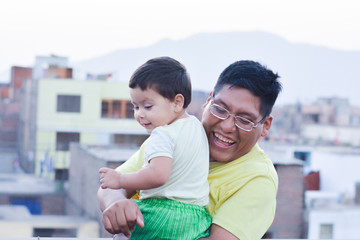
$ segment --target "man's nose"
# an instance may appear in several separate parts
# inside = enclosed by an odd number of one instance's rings
[[[235,117],[232,115],[228,115],[230,116],[226,119],[222,121],[221,126],[225,132],[234,132],[236,130],[235,121]]]

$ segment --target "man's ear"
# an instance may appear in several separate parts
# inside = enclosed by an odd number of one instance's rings
[[[179,112],[183,110],[184,102],[184,96],[181,94],[177,94],[174,99],[174,104],[176,113],[177,112]]]
[[[273,117],[270,115],[267,117],[266,118],[263,124],[261,135],[261,137],[266,137],[268,134],[272,124]]]
[[[214,92],[210,92],[209,96],[208,96],[206,101],[203,105],[202,108],[204,109],[206,106],[210,101],[212,97],[213,93]]]

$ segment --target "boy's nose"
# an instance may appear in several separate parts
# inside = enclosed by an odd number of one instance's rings
[[[138,117],[143,118],[145,115],[144,111],[141,109],[139,109],[138,112]]]

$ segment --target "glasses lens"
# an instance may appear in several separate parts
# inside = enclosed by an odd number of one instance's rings
[[[227,119],[229,115],[229,112],[224,108],[218,105],[214,104],[212,106],[211,104],[210,110],[211,112],[214,116],[224,120],[225,119]]]
[[[216,104],[212,103],[210,107],[210,110],[211,114],[220,119],[224,120],[228,118],[231,115],[228,110]],[[253,129],[254,125],[254,123],[247,119],[239,116],[234,116],[235,118],[235,125],[239,128],[245,131],[250,131]]]
[[[254,123],[247,119],[242,117],[237,116],[235,121],[236,126],[242,129],[247,131],[251,131],[254,125]]]

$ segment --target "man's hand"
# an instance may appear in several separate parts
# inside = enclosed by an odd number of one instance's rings
[[[103,216],[102,221],[104,226],[107,231],[113,234],[119,233],[123,233],[127,237],[131,237],[131,233],[135,228],[136,223],[140,228],[144,228],[144,223],[143,216],[140,210],[137,205],[133,200],[129,199],[121,199],[111,205],[103,211]]]
[[[128,191],[124,189],[119,190],[105,189],[99,188],[98,193],[98,197],[100,208],[103,214],[102,219],[103,224],[105,229],[112,234],[123,233],[125,236],[130,237],[132,232],[135,228],[136,223],[140,228],[144,228],[144,223],[143,216],[140,210],[135,202],[129,198],[134,195],[137,191]]]

